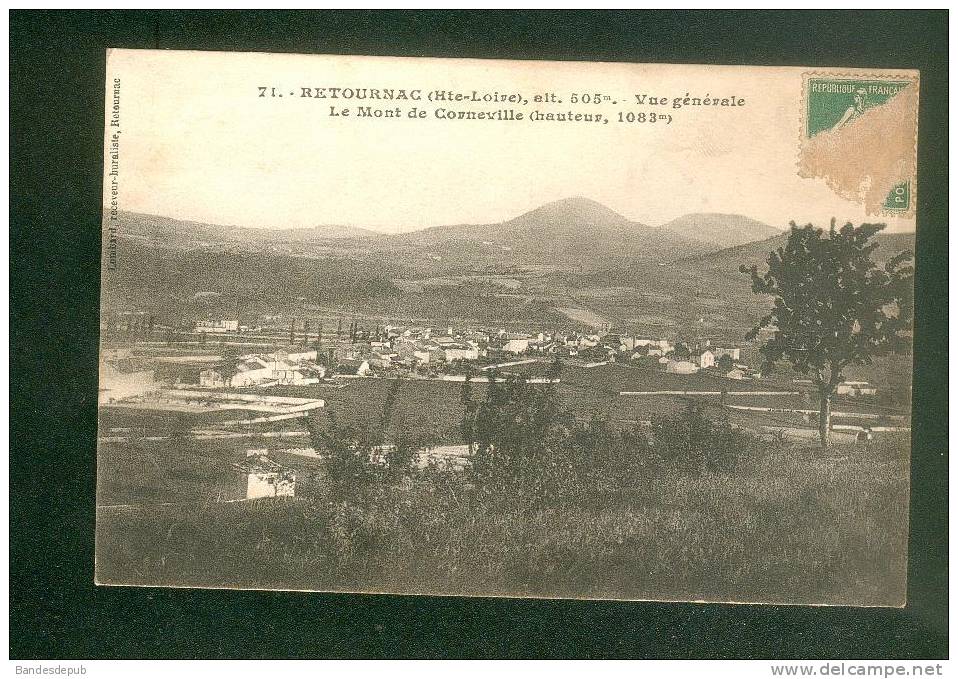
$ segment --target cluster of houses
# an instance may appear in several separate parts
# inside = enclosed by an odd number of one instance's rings
[[[198,320],[195,324],[195,333],[212,333],[219,334],[231,332],[238,332],[240,329],[239,321],[235,319],[218,319],[214,320]]]
[[[331,375],[369,376],[405,372],[423,375],[464,374],[472,363],[482,367],[530,358],[551,358],[592,366],[619,361],[640,362],[674,374],[692,374],[704,371],[738,381],[762,378],[760,371],[745,363],[739,346],[717,344],[708,339],[683,340],[612,332],[608,325],[599,332],[553,331],[515,332],[502,329],[413,327],[398,325],[377,326],[374,330],[359,327],[356,321],[351,322],[347,333],[341,319],[335,334],[323,332],[322,324],[315,325],[311,334],[308,320],[299,328],[296,318],[290,321],[288,347],[274,351],[244,355],[201,370],[199,384],[209,387],[235,387],[316,384]],[[259,317],[263,324],[250,328],[234,317],[193,320],[195,334],[224,336],[286,323],[288,317],[278,315]],[[125,311],[112,317],[110,327],[153,330],[153,316],[141,311]],[[874,396],[877,390],[867,382],[847,382],[839,386],[839,395]]]
[[[387,325],[370,331],[351,328],[349,336],[303,338],[312,347],[292,346],[271,352],[245,355],[235,359],[235,364],[220,363],[200,371],[200,385],[208,387],[232,387],[315,384],[332,374],[362,376],[407,372],[429,375],[465,373],[471,364],[486,366],[530,358],[559,359],[589,365],[626,361],[646,361],[670,373],[689,374],[703,370],[718,371],[732,379],[746,379],[761,376],[741,361],[741,348],[714,345],[708,340],[682,341],[614,333],[546,332],[512,332],[503,330],[439,328]]]
[[[199,376],[200,387],[240,387],[286,385],[306,385],[319,383],[326,375],[327,367],[317,361],[317,352],[291,347],[264,354],[249,354],[234,359],[226,358],[216,365],[201,370]]]

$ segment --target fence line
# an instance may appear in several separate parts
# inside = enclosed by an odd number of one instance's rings
[[[684,390],[661,390],[659,391],[620,391],[618,395],[623,396],[669,395],[684,396],[696,396],[700,395],[717,396],[796,396],[801,395],[801,392],[795,391],[706,391]]]

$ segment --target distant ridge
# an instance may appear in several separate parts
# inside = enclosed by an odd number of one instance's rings
[[[169,246],[188,247],[191,242],[218,243],[298,243],[311,241],[334,240],[346,238],[361,238],[379,235],[373,231],[355,227],[339,225],[321,225],[303,228],[280,228],[276,229],[220,225],[135,212],[122,212],[120,217],[123,235],[130,238],[168,241]]]
[[[784,231],[759,221],[737,214],[707,213],[694,213],[682,216],[663,225],[659,228],[676,233],[685,237],[699,240],[723,248],[766,239],[783,233]]]
[[[425,271],[454,273],[463,269],[482,271],[507,267],[540,266],[569,271],[611,270],[688,261],[714,254],[714,261],[701,265],[711,269],[725,257],[736,259],[751,255],[750,244],[766,256],[775,239],[784,239],[787,232],[738,214],[700,213],[688,214],[656,227],[629,219],[601,203],[581,196],[552,201],[500,223],[448,225],[398,233],[383,233],[351,226],[327,225],[296,229],[270,229],[220,225],[138,213],[121,213],[123,239],[148,243],[152,247],[190,251],[268,253],[310,258],[345,258],[360,261],[394,261]],[[899,234],[882,234],[882,240],[888,242]],[[740,253],[723,251],[739,247],[746,249]],[[901,234],[905,240],[914,235]]]
[[[753,266],[763,266],[771,252],[785,245],[789,232],[782,232],[777,235],[764,240],[751,242],[726,248],[713,252],[693,256],[682,260],[678,264],[700,269],[724,270],[736,275],[740,265]],[[882,261],[903,251],[915,251],[915,233],[887,233],[881,232],[874,238],[878,244],[875,254],[876,261]]]
[[[632,221],[593,200],[573,198],[547,204],[499,224],[438,227],[415,233],[289,241],[289,230],[272,233],[143,215],[124,215],[117,246],[124,265],[105,280],[104,299],[116,308],[144,307],[173,319],[192,314],[209,314],[212,307],[243,303],[251,313],[288,304],[308,304],[334,314],[344,309],[361,309],[383,318],[464,319],[496,324],[534,319],[551,327],[566,322],[555,309],[570,307],[588,310],[642,332],[674,332],[677,327],[705,333],[720,331],[739,338],[767,311],[768,299],[751,293],[750,278],[738,270],[742,264],[763,266],[770,252],[786,243],[787,233],[724,248]],[[913,250],[915,233],[880,233],[875,259],[881,261],[903,250]],[[324,229],[305,229],[314,236]]]
[[[667,261],[716,249],[714,245],[685,235],[658,229],[630,220],[599,202],[579,196],[548,203],[504,222],[492,224],[465,224],[435,227],[389,237],[398,242],[440,250],[460,247],[465,243],[484,248],[492,254],[508,253],[509,259],[519,262],[547,264],[571,267],[593,268],[628,259]]]

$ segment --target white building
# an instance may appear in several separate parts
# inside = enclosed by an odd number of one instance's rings
[[[723,356],[729,356],[732,361],[739,361],[740,359],[741,349],[737,347],[732,348],[714,347],[710,347],[710,349],[714,355],[716,361]]]
[[[701,369],[712,367],[715,365],[715,355],[709,350],[704,350],[698,357],[698,364]]]
[[[639,338],[635,338],[634,343],[634,348],[643,347],[647,348],[648,355],[653,356],[663,356],[673,351],[675,347],[670,341],[663,339]]]
[[[233,466],[239,473],[239,483],[238,494],[241,499],[251,499],[281,497],[294,497],[296,480],[295,473],[268,457],[265,450],[247,450],[247,459]]]
[[[511,339],[503,346],[502,350],[506,352],[517,354],[517,355],[528,351],[529,345],[529,339]]]
[[[840,395],[861,396],[877,394],[877,388],[865,381],[846,381],[839,384],[836,389],[836,393]]]
[[[209,388],[232,387],[244,387],[279,384],[286,385],[305,385],[319,383],[325,376],[326,368],[308,359],[315,356],[316,352],[303,352],[295,354],[280,351],[270,355],[246,355],[236,364],[234,374],[226,381],[221,368],[211,367],[200,372],[200,385]]]
[[[221,368],[213,367],[201,370],[199,375],[200,381],[200,386],[210,388],[235,387],[244,387],[253,386],[272,381],[273,372],[269,361],[259,356],[247,356],[237,363],[234,375],[227,381],[224,376]]]
[[[370,366],[380,368],[390,368],[393,364],[393,357],[397,355],[378,351],[373,351],[368,359]]]
[[[274,360],[281,360],[293,362],[310,361],[316,361],[318,356],[316,350],[304,350],[294,347],[277,350],[273,355]]]
[[[368,376],[372,374],[372,370],[369,360],[355,359],[354,360],[342,361],[337,368],[337,372],[344,375],[354,375],[362,377]]]
[[[195,327],[195,331],[199,333],[216,333],[237,332],[239,328],[239,321],[234,319],[230,320],[222,319],[220,320],[205,320],[197,321]]]
[[[238,387],[251,386],[270,381],[273,376],[273,368],[268,360],[259,356],[248,356],[236,366],[237,373],[230,380],[230,386]]]
[[[479,350],[477,346],[459,345],[443,347],[446,362],[451,362],[457,360],[478,360],[479,356]]]
[[[314,384],[319,383],[325,376],[326,368],[321,365],[303,362],[296,363],[285,361],[274,361],[272,365],[272,378],[271,383],[296,386]]]
[[[666,372],[677,374],[692,374],[698,372],[699,366],[689,361],[667,361]]]
[[[222,375],[218,370],[211,368],[200,370],[199,377],[200,386],[210,388],[222,387],[225,386]]]

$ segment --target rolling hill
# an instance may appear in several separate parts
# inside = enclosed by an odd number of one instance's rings
[[[748,276],[739,272],[739,265],[762,265],[770,252],[784,243],[788,234],[738,215],[689,215],[658,228],[632,221],[593,200],[573,198],[550,203],[498,224],[440,226],[416,232],[386,235],[360,229],[336,227],[276,231],[212,225],[138,214],[125,214],[119,242],[121,269],[104,288],[104,298],[119,308],[152,308],[172,318],[191,315],[211,305],[242,306],[252,314],[304,304],[398,319],[528,323],[561,327],[558,309],[599,316],[621,327],[643,332],[724,332],[739,337],[766,311],[769,300],[752,295]],[[914,247],[914,233],[878,235],[880,260]],[[706,223],[710,229],[698,232],[704,238],[725,239],[776,232],[770,237],[725,248],[678,233]]]
[[[770,252],[786,243],[787,234],[783,233],[772,238],[681,259],[662,266],[636,261],[626,267],[560,276],[561,282],[576,295],[580,303],[608,317],[644,331],[653,328],[667,333],[669,327],[684,328],[687,332],[698,331],[713,333],[718,330],[728,331],[731,336],[740,336],[768,310],[770,299],[752,294],[749,276],[740,272],[740,265],[763,267]],[[883,261],[904,250],[914,250],[914,233],[890,233],[877,235],[879,246],[875,254],[876,260]]]
[[[711,244],[719,248],[726,248],[751,242],[764,240],[777,235],[781,235],[783,231],[762,222],[738,214],[696,213],[682,216],[663,225],[660,228],[687,238]]]
[[[714,244],[671,231],[658,229],[628,219],[598,202],[582,197],[574,197],[549,203],[505,222],[493,224],[467,224],[436,227],[386,238],[394,242],[433,250],[439,253],[460,254],[464,244],[494,261],[518,264],[547,264],[573,270],[594,268],[624,260],[669,261],[717,249]]]
[[[385,234],[353,226],[327,225],[298,229],[270,229],[220,225],[139,213],[121,213],[122,237],[162,248],[214,252],[268,252],[298,257],[368,257],[397,256],[412,266],[431,271],[504,266],[544,265],[571,271],[587,271],[628,265],[631,261],[669,262],[712,252],[728,246],[765,238],[780,231],[741,215],[690,214],[656,228],[629,219],[597,202],[583,197],[574,197],[549,203],[504,222],[491,224],[459,224],[393,234]]]
[[[784,246],[788,237],[787,232],[782,232],[772,237],[726,248],[699,256],[687,258],[676,264],[690,269],[721,271],[739,275],[738,267],[743,264],[747,266],[755,265],[761,267],[765,262],[770,252]],[[877,238],[878,246],[874,256],[877,261],[883,261],[905,250],[915,251],[915,233],[878,233]]]
[[[291,229],[276,229],[218,225],[140,213],[125,212],[120,214],[121,230],[124,237],[131,239],[150,242],[169,248],[186,249],[213,249],[224,247],[254,251],[261,249],[275,249],[285,244],[323,243],[335,240],[373,237],[379,235],[373,231],[355,227],[339,225],[320,225],[309,228]]]

